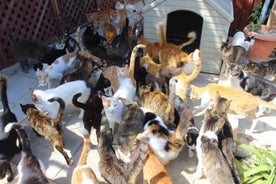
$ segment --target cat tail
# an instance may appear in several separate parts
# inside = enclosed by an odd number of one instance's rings
[[[81,93],[78,93],[74,95],[72,101],[73,104],[77,107],[83,109],[85,109],[85,104],[82,103],[78,101],[78,99],[81,95]]]
[[[194,42],[197,38],[196,32],[193,31],[193,32],[188,33],[187,37],[190,39],[188,41],[183,43],[179,45],[178,44],[179,49],[181,49],[186,46],[189,45]]]
[[[83,49],[79,51],[78,54],[80,56],[84,57],[88,59],[90,59],[95,62],[99,65],[102,66],[103,64],[102,60],[98,57],[90,53],[89,51],[85,50],[83,50]]]
[[[175,108],[174,110],[175,103],[175,99],[176,83],[177,81],[173,78],[171,78],[169,82],[169,91],[168,102],[169,102],[167,107],[165,111],[169,116],[168,119],[169,117],[168,121],[169,127],[174,127],[175,115],[174,117],[175,113]]]
[[[163,22],[159,22],[158,27],[159,27],[158,32],[159,39],[160,45],[161,46],[163,46],[167,44],[166,35],[165,37],[164,30],[164,23]]]
[[[137,56],[137,53],[140,48],[142,48],[142,49],[146,47],[145,45],[141,44],[137,44],[133,49],[131,55],[129,66],[128,77],[131,78],[132,82],[134,85],[135,87],[136,85],[136,81],[134,76],[135,66],[135,60]]]
[[[82,126],[79,130],[82,134],[83,138],[83,149],[81,155],[77,164],[77,166],[85,165],[87,164],[87,160],[90,149],[90,135],[88,131]]]
[[[64,114],[65,107],[65,103],[63,99],[59,97],[55,97],[50,99],[49,98],[48,102],[54,102],[54,101],[58,102],[60,106],[59,109],[58,113],[56,118],[54,119],[55,123],[60,122],[61,122]]]
[[[197,77],[201,70],[202,63],[201,62],[201,58],[202,54],[200,50],[198,49],[196,49],[193,53],[189,54],[188,58],[189,57],[191,57],[192,62],[193,61],[195,65],[194,64],[194,68],[191,74],[186,76],[185,79],[188,83],[189,82],[193,80]]]
[[[192,108],[187,108],[183,110],[180,115],[180,120],[178,125],[174,134],[174,137],[175,141],[184,140],[187,130],[191,123],[191,121],[193,117],[193,112]]]
[[[15,129],[20,139],[21,147],[22,147],[22,151],[25,155],[29,155],[30,153],[32,156],[31,144],[30,146],[30,141],[27,134],[21,124],[17,123],[10,123],[5,126],[5,132],[9,132],[13,129]]]

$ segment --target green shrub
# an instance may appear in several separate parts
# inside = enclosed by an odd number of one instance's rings
[[[249,159],[238,161],[240,160],[236,160],[237,165],[241,171],[240,178],[242,183],[245,184],[276,184],[276,151],[272,151],[251,146],[246,145],[242,143],[237,143],[239,146],[249,152],[251,155]]]

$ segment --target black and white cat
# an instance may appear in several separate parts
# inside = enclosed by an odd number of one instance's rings
[[[5,128],[5,132],[9,132],[14,129],[16,130],[20,138],[20,140],[22,147],[21,155],[21,159],[18,165],[18,173],[19,177],[18,182],[20,184],[28,184],[32,183],[41,184],[48,184],[49,182],[45,174],[45,168],[42,162],[34,155],[33,154],[31,148],[31,144],[27,134],[23,128],[19,123],[9,123]]]

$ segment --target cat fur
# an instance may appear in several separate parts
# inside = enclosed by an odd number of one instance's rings
[[[207,177],[208,183],[221,183],[221,182],[229,184],[234,184],[233,177],[232,179],[231,171],[225,159],[222,154],[220,149],[218,147],[218,140],[217,136],[214,132],[210,131],[206,131],[203,135],[199,137],[201,141],[200,141],[198,152],[200,148],[200,152],[201,151],[200,155],[202,160],[202,164]]]
[[[94,184],[98,184],[99,182],[94,172],[91,168],[91,167],[87,165],[87,159],[89,154],[90,148],[90,141],[89,136],[90,138],[90,134],[83,126],[81,130],[83,137],[83,149],[76,167],[74,168],[71,179],[71,184],[88,183]]]
[[[262,100],[256,97],[251,94],[241,90],[216,84],[217,83],[209,83],[209,84],[203,87],[197,87],[193,85],[191,85],[191,89],[190,98],[193,100],[197,99],[201,99],[201,103],[199,107],[193,112],[197,116],[208,107],[218,91],[219,91],[221,97],[225,98],[231,101],[231,104],[227,112],[232,114],[236,114],[243,118],[247,116],[251,118],[253,122],[250,129],[251,131],[254,130],[258,122],[258,117],[262,116],[266,108],[272,109],[276,109],[276,106],[272,104]],[[257,110],[257,106],[258,108],[258,113]]]
[[[252,95],[260,97],[260,99],[267,101],[273,101],[274,98],[275,100],[276,94],[276,84],[273,82],[262,78],[257,76],[252,75],[243,70],[239,65],[232,64],[230,67],[229,72],[229,78],[231,86],[235,88],[243,90],[252,94]]]
[[[273,59],[268,61],[262,62],[257,62],[249,61],[249,60],[242,65],[242,69],[246,71],[248,73],[252,75],[254,75],[274,81],[276,77],[276,59]]]
[[[70,159],[68,155],[64,150],[64,141],[63,137],[62,120],[64,113],[65,105],[64,101],[60,98],[56,97],[48,99],[49,103],[58,102],[59,106],[60,106],[56,118],[52,118],[45,114],[39,110],[32,104],[26,104],[24,105],[20,104],[22,112],[26,115],[30,125],[37,134],[42,135],[51,142],[54,146],[64,157],[66,161],[68,166],[71,166],[73,162],[72,159]]]
[[[15,129],[19,136],[22,147],[21,154],[21,158],[19,162],[17,167],[18,171],[18,184],[27,184],[31,183],[42,184],[48,184],[49,182],[45,174],[45,168],[43,164],[32,152],[31,148],[31,144],[27,134],[22,126],[18,123],[9,123],[5,128],[5,132],[9,132],[14,129]]]
[[[8,133],[4,131],[5,127],[8,123],[15,122],[17,122],[17,118],[16,116],[11,110],[9,106],[8,98],[7,93],[7,79],[5,75],[0,73],[0,89],[1,101],[3,109],[3,113],[1,113],[0,126],[0,148],[1,146],[0,153],[0,179],[2,179],[6,177],[8,182],[12,181],[14,177],[12,169],[10,163],[16,154],[18,154],[20,151],[17,145],[16,144],[16,140],[18,139],[18,135],[15,130],[12,130]]]
[[[81,93],[78,93],[73,96],[72,102],[76,107],[81,108],[84,110],[83,121],[84,127],[89,133],[90,135],[92,126],[96,131],[97,139],[100,133],[101,121],[103,106],[101,98],[96,94],[91,94],[88,99],[85,103],[79,102],[78,99],[81,95]]]
[[[91,90],[87,85],[85,81],[81,80],[77,80],[75,81],[71,81],[51,89],[43,90],[30,88],[31,95],[32,101],[37,105],[35,106],[40,106],[44,110],[42,111],[48,112],[51,118],[55,118],[57,115],[59,106],[55,103],[50,103],[47,101],[51,98],[55,97],[59,97],[63,99],[66,105],[73,105],[72,102],[73,96],[78,93],[82,94],[80,98],[79,99],[80,102],[86,102],[90,94]],[[81,108],[81,112],[79,116],[81,119],[83,116],[83,111]]]

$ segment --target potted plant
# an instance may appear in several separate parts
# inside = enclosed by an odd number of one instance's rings
[[[262,2],[258,2],[253,6],[252,11],[249,17],[250,22],[249,23],[244,29],[245,34],[249,36],[253,36],[255,41],[254,45],[249,48],[248,53],[249,59],[255,62],[261,62],[266,60],[272,52],[276,46],[276,29],[273,29],[269,26],[261,24],[259,18],[261,14],[262,10]]]

